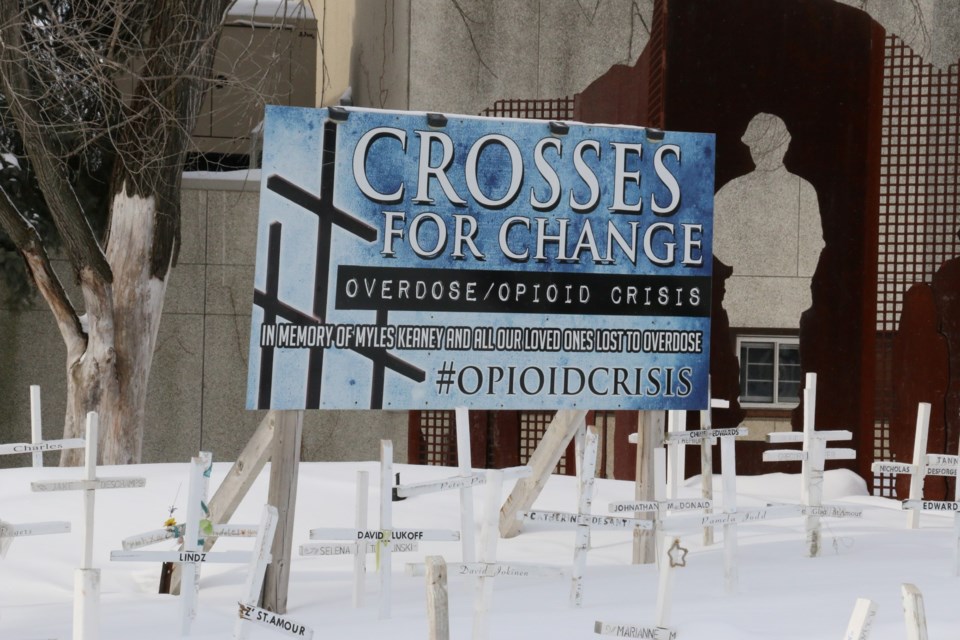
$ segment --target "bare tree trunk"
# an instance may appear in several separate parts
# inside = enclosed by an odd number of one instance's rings
[[[50,265],[47,247],[4,186],[0,184],[0,225],[14,241],[55,318],[67,349],[67,403],[64,432],[66,437],[82,437],[87,411],[99,412],[101,461],[111,464],[137,463],[141,459],[147,388],[170,268],[175,264],[180,240],[180,188],[182,168],[204,91],[212,75],[212,63],[229,0],[104,0],[100,3],[19,2],[0,0],[0,86],[43,198],[81,288],[83,316],[78,314]],[[102,142],[109,147],[109,156],[116,158],[109,186],[109,221],[105,238],[97,235],[71,183],[71,163]],[[115,86],[115,76],[125,73],[138,79],[134,95],[127,101]],[[61,464],[81,464],[79,450],[67,450],[61,457]],[[50,82],[64,79],[69,68],[66,100]]]
[[[151,265],[155,220],[166,212],[158,211],[157,198],[132,195],[122,189],[114,197],[111,209],[110,241],[107,251],[108,260],[115,275],[113,287],[116,350],[121,402],[114,417],[103,429],[104,459],[120,464],[139,462],[141,458],[148,382],[170,269],[164,270],[162,278],[152,273]]]
[[[120,403],[120,390],[117,372],[117,353],[114,347],[114,327],[112,297],[112,286],[97,278],[87,277],[88,272],[81,272],[81,289],[84,300],[86,327],[86,349],[67,363],[67,404],[65,422],[65,437],[84,437],[84,419],[87,412],[97,410],[102,434],[105,427],[115,422],[117,409]],[[83,463],[82,450],[65,450],[61,455],[61,464],[77,466]],[[101,458],[106,457],[101,446]]]

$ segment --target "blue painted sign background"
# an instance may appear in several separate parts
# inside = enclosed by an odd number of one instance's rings
[[[247,399],[249,409],[359,408],[420,409],[466,406],[481,409],[699,409],[707,406],[715,137],[709,134],[666,132],[659,139],[642,128],[568,124],[565,131],[546,122],[451,116],[430,126],[426,114],[348,109],[331,118],[329,110],[267,107]]]

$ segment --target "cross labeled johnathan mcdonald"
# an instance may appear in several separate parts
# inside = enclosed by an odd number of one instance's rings
[[[706,407],[712,265],[714,138],[711,134],[651,131],[643,128],[511,120],[355,109],[304,109],[273,107],[267,109],[247,396],[249,408],[482,408],[701,409]]]

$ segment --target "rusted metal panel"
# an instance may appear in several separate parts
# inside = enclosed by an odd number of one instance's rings
[[[893,340],[891,368],[894,373],[892,393],[892,413],[890,429],[890,447],[893,460],[908,462],[913,459],[917,405],[923,401],[931,404],[930,428],[928,434],[927,453],[957,453],[946,449],[946,433],[944,427],[944,401],[949,378],[948,341],[939,331],[939,323],[933,289],[927,284],[917,284],[911,287],[904,298],[899,328]],[[924,481],[924,498],[941,501],[947,497],[945,478],[930,476]],[[901,475],[896,478],[896,497],[906,500],[909,492],[910,476]]]
[[[957,453],[960,446],[960,393],[960,256],[945,262],[933,277],[933,288],[937,311],[940,333],[945,337],[948,347],[950,376],[946,392],[944,405],[945,435],[945,447],[947,453]],[[951,187],[954,199],[957,197],[960,187],[955,181]],[[948,485],[952,485],[955,481],[949,478]]]
[[[864,245],[870,242],[867,203],[871,178],[864,154],[870,135],[867,114],[870,107],[874,25],[868,15],[841,4],[816,0],[795,0],[772,3],[761,0],[706,0],[695,3],[672,3],[668,23],[665,129],[711,131],[717,134],[717,187],[754,169],[747,147],[738,139],[752,117],[761,111],[775,114],[785,121],[793,139],[784,161],[786,169],[813,184],[818,196],[825,246],[812,282],[812,306],[800,319],[801,365],[804,372],[817,372],[823,393],[818,394],[817,421],[862,430],[862,416],[872,412],[871,387],[862,388],[864,351],[873,351],[862,327],[863,308],[874,304],[864,296],[862,283],[867,275]],[[725,370],[715,377],[717,385],[730,384]],[[794,415],[794,429],[800,429],[801,406]],[[723,341],[723,333],[715,326],[712,340]],[[749,33],[751,37],[730,37],[735,33]]]

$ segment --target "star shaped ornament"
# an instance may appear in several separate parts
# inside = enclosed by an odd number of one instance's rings
[[[680,546],[680,538],[675,538],[671,547],[669,548],[668,553],[671,567],[686,567],[686,557],[689,551],[688,549]]]

